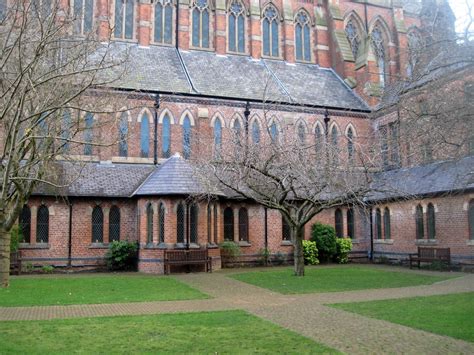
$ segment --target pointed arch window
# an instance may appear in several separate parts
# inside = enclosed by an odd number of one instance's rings
[[[319,154],[320,153],[322,148],[323,148],[324,141],[323,133],[321,127],[317,124],[315,130],[315,149],[317,154]]]
[[[282,240],[287,241],[291,241],[291,227],[284,216],[282,214]]]
[[[128,144],[127,140],[128,136],[128,116],[126,112],[123,112],[121,115],[119,125],[119,156],[122,157],[127,157],[128,155]]]
[[[353,208],[349,208],[347,211],[347,236],[352,239],[355,237],[355,229],[354,216],[354,212]]]
[[[233,241],[234,239],[234,218],[233,211],[231,207],[228,207],[224,209],[224,240],[229,241]]]
[[[190,243],[194,243],[194,244],[198,243],[198,209],[197,204],[194,203],[189,206],[189,239]]]
[[[85,125],[84,130],[84,155],[92,155],[92,151],[93,151],[92,147],[93,133],[93,114],[89,112],[87,112],[84,117],[84,121]]]
[[[31,212],[30,208],[26,205],[24,205],[20,214],[19,220],[19,224],[20,230],[22,234],[22,242],[26,243],[30,243],[31,239]]]
[[[133,39],[134,33],[134,10],[135,12],[134,4],[134,0],[115,0],[114,27],[114,37],[118,39]]]
[[[375,57],[376,57],[376,61],[378,69],[379,77],[379,83],[381,87],[385,87],[386,75],[386,51],[385,47],[383,34],[381,29],[378,23],[373,29],[371,35],[371,42]]]
[[[182,203],[179,203],[177,207],[176,213],[177,223],[177,230],[176,228],[177,234],[177,243],[184,243],[185,241],[185,209]]]
[[[384,210],[384,238],[387,239],[391,239],[391,226],[390,211],[388,207],[387,206]]]
[[[71,120],[71,112],[68,110],[64,110],[62,116],[62,130],[61,134],[62,142],[62,151],[65,153],[69,152],[71,135],[70,131],[72,123]]]
[[[246,208],[243,207],[239,209],[239,241],[243,241],[248,242],[249,240],[249,231],[248,212]]]
[[[183,121],[182,127],[183,131],[183,156],[186,160],[190,157],[191,151],[191,122],[188,116],[186,116]]]
[[[42,205],[38,208],[37,212],[36,235],[36,242],[39,243],[48,243],[49,239],[49,211],[47,206],[43,205]]]
[[[304,144],[305,143],[306,135],[305,127],[303,123],[300,123],[298,126],[297,133],[298,139],[300,144]]]
[[[217,244],[218,242],[218,213],[217,204],[214,204],[213,208],[214,224],[214,243]]]
[[[382,239],[382,216],[381,211],[378,207],[376,210],[375,222],[376,230],[376,238],[378,239]]]
[[[165,241],[165,207],[164,205],[161,201],[158,207],[158,211],[159,215],[158,216],[158,237],[159,243],[164,243]]]
[[[93,25],[94,0],[74,0],[73,7],[74,16],[75,22],[75,32],[79,34],[86,34],[92,31]]]
[[[348,157],[350,161],[352,161],[354,157],[354,136],[353,131],[351,127],[350,126],[347,132],[347,145]]]
[[[335,212],[335,223],[336,237],[341,238],[343,237],[343,229],[344,231],[343,224],[343,215],[341,209],[337,208]]]
[[[228,23],[228,32],[229,40],[228,38],[229,51],[244,53],[245,51],[245,8],[240,0],[233,0],[229,8]]]
[[[212,223],[212,211],[211,204],[208,204],[207,209],[207,236],[208,244],[211,244],[212,242],[212,229],[211,231]]]
[[[334,164],[338,164],[339,160],[339,156],[338,143],[339,137],[338,131],[336,126],[333,126],[331,132],[331,138],[332,152],[333,162]]]
[[[424,233],[423,214],[423,207],[420,205],[419,204],[416,208],[415,216],[416,230],[416,238],[419,239],[423,239],[424,237]]]
[[[170,119],[167,113],[165,115],[162,122],[162,158],[169,158],[171,154],[171,126]]]
[[[118,241],[120,240],[120,211],[119,207],[115,206],[110,207],[109,216],[109,242]]]
[[[470,238],[472,240],[474,240],[474,200],[472,200],[469,202],[468,213],[468,218]]]
[[[265,10],[263,14],[263,20],[262,24],[263,28],[263,54],[266,56],[279,57],[279,27],[278,23],[279,19],[278,13],[276,9],[273,5],[269,5]]]
[[[427,221],[426,226],[427,224],[427,233],[428,239],[436,239],[436,232],[435,213],[435,209],[433,203],[429,203],[427,207],[427,211],[426,215]]]
[[[235,143],[239,146],[240,146],[241,132],[242,129],[241,124],[239,119],[235,119],[234,122],[233,127],[234,137]]]
[[[147,243],[153,243],[153,217],[154,213],[152,204],[148,203],[146,207],[146,229],[147,239]]]
[[[260,127],[257,121],[258,120],[254,120],[252,124],[252,140],[254,144],[259,144],[260,142]]]
[[[273,121],[270,127],[270,133],[271,139],[273,143],[277,143],[278,141],[278,128],[275,121]]]
[[[296,60],[303,61],[311,61],[311,56],[310,33],[310,19],[306,12],[302,10],[296,15],[295,22],[295,40],[296,56]]]
[[[192,13],[192,46],[196,47],[205,48],[209,48],[209,25],[210,11],[209,4],[208,0],[194,0],[193,8]]]
[[[214,146],[215,152],[218,156],[220,154],[222,145],[222,124],[219,118],[217,118],[214,123]]]
[[[140,155],[145,158],[149,157],[149,134],[150,136],[149,127],[149,117],[147,113],[143,113],[141,120],[140,131]]]
[[[100,206],[96,206],[93,208],[92,215],[92,243],[103,243],[103,230],[104,220],[102,208]]]
[[[154,31],[153,40],[155,43],[168,44],[172,44],[172,36],[173,14],[173,5],[171,0],[155,0],[154,7]]]
[[[346,35],[350,45],[354,60],[355,61],[356,61],[358,57],[358,53],[361,41],[358,28],[354,23],[353,19],[349,19],[349,20],[346,25],[345,30]]]

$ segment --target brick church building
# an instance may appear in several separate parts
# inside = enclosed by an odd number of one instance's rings
[[[456,156],[445,156],[441,150],[405,136],[397,98],[386,94],[384,90],[412,71],[409,50],[410,43],[433,8],[441,9],[447,26],[452,26],[452,14],[444,1],[348,0],[70,0],[70,4],[81,20],[78,32],[96,31],[99,37],[112,38],[114,52],[128,51],[130,59],[126,74],[109,89],[122,98],[125,110],[118,115],[115,126],[94,128],[94,135],[113,135],[120,142],[113,146],[86,145],[73,158],[83,161],[77,179],[61,192],[38,188],[24,207],[19,220],[25,238],[20,247],[24,261],[37,265],[92,267],[102,265],[109,243],[115,240],[139,241],[139,271],[163,273],[163,250],[177,248],[208,248],[215,268],[220,267],[220,242],[231,239],[239,244],[243,255],[257,260],[263,250],[290,257],[293,249],[288,226],[280,213],[244,200],[234,200],[219,192],[211,201],[195,202],[188,197],[200,192],[201,186],[194,176],[189,162],[200,154],[200,137],[211,137],[216,146],[227,145],[234,130],[247,126],[252,140],[264,139],[269,127],[292,129],[298,139],[317,141],[328,137],[349,155],[348,142],[356,141],[362,149],[371,149],[367,137],[379,137],[384,169],[376,173],[378,183],[393,186],[393,193],[373,193],[368,207],[342,206],[319,213],[314,220],[335,226],[338,235],[352,238],[354,250],[366,251],[377,258],[405,259],[421,245],[450,247],[454,263],[474,262],[474,196],[472,122],[467,121],[471,144],[460,144]],[[464,88],[471,93],[474,81],[472,67],[459,65],[417,84],[429,91],[434,80]],[[82,112],[80,117],[91,127],[102,115]],[[76,166],[65,161],[61,166],[64,174],[75,174]],[[305,236],[309,237],[312,223],[307,223]],[[267,112],[268,102],[272,102],[271,113]]]

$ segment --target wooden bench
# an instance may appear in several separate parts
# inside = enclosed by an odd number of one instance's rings
[[[350,251],[348,255],[349,261],[351,261],[357,259],[369,259],[369,254],[367,250],[362,250],[360,251]]]
[[[165,274],[170,274],[170,269],[172,265],[204,265],[207,272],[212,272],[212,259],[209,257],[207,249],[203,250],[165,250],[164,255],[164,268]]]
[[[13,274],[19,275],[21,274],[22,264],[21,252],[19,251],[14,252],[10,253],[10,273]]]
[[[414,262],[418,264],[418,268],[420,268],[420,262],[431,262],[436,261],[447,262],[448,265],[450,265],[450,248],[444,248],[422,247],[418,247],[418,252],[415,254],[409,254],[409,259],[410,267],[411,269]]]

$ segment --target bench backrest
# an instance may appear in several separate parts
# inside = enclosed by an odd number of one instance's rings
[[[179,262],[207,260],[208,254],[207,248],[206,250],[165,250],[164,255],[164,259],[170,261],[175,262]]]
[[[189,250],[187,256],[188,260],[193,261],[203,260],[207,260],[208,253],[206,248],[206,250]]]
[[[422,247],[418,247],[418,256],[424,258],[432,258],[445,259],[449,259],[450,257],[450,248],[434,248]]]
[[[164,254],[164,255],[165,260],[174,261],[172,262],[181,261],[186,261],[186,251],[184,250],[166,250]]]

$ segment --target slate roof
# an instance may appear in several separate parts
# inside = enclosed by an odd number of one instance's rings
[[[474,156],[470,156],[459,160],[438,162],[422,166],[401,169],[379,173],[374,175],[374,182],[372,186],[375,190],[369,197],[371,201],[403,197],[412,197],[436,194],[447,192],[474,190]]]
[[[110,48],[119,55],[127,51],[130,58],[125,75],[119,80],[113,83],[113,87],[145,91],[157,91],[180,94],[215,96],[214,97],[262,100],[278,102],[370,111],[368,107],[332,70],[325,69],[313,64],[290,64],[283,61],[267,60],[255,60],[248,56],[236,55],[219,55],[212,52],[192,50],[188,51],[180,50],[182,62],[176,48],[159,46],[142,47],[129,43],[116,43]]]
[[[138,188],[134,193],[135,196],[146,195],[184,195],[205,194],[207,191],[201,184],[195,174],[190,164],[187,162],[177,153],[164,162],[162,165],[158,166]],[[223,196],[222,192],[216,190],[215,193]]]

